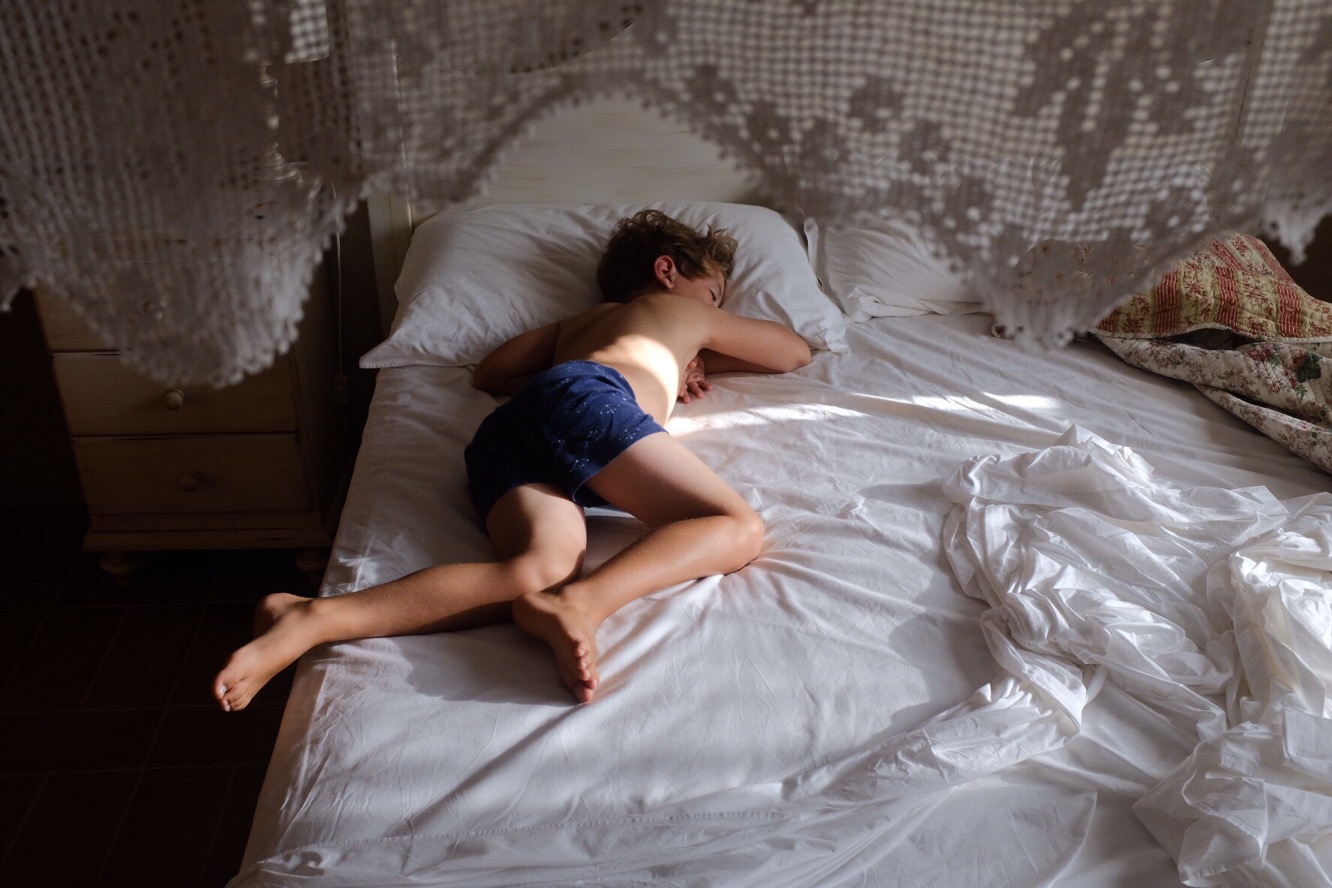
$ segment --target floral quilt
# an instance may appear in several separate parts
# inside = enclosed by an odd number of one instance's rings
[[[1123,360],[1140,368],[1193,383],[1205,396],[1325,470],[1332,473],[1332,304],[1314,298],[1297,285],[1262,242],[1244,234],[1213,242],[1169,271],[1150,292],[1136,294],[1100,321],[1093,333]]]

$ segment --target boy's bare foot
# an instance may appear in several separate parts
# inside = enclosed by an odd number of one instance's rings
[[[213,687],[214,694],[225,711],[230,712],[245,708],[265,684],[312,646],[308,641],[309,606],[313,600],[285,593],[267,595],[257,606],[254,624],[255,636],[254,640],[235,651],[215,680]]]
[[[583,611],[572,605],[558,593],[537,592],[524,595],[514,601],[512,612],[514,622],[525,632],[544,641],[553,649],[560,680],[580,704],[589,702],[599,684],[596,662],[595,635],[596,625]]]

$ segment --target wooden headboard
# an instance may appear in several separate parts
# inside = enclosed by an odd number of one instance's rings
[[[645,108],[636,101],[617,97],[563,108],[535,123],[529,135],[502,153],[487,193],[468,203],[472,206],[502,203],[607,203],[672,200],[700,200],[764,203],[745,174],[720,156],[719,150],[658,110]],[[380,312],[384,331],[388,331],[397,308],[393,288],[414,227],[421,222],[407,201],[385,193],[367,199]]]

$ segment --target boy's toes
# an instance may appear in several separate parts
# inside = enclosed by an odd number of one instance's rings
[[[559,669],[561,681],[578,703],[585,703],[591,701],[596,684],[595,672],[580,666],[576,663],[571,662]]]
[[[587,687],[591,690],[596,690],[599,686],[600,681],[599,676],[598,666],[595,660],[590,660],[581,675],[582,680]]]
[[[590,702],[594,695],[594,686],[585,680],[580,680],[569,687],[578,703],[582,704]]]
[[[249,696],[245,691],[243,687],[229,686],[225,683],[219,683],[215,688],[215,694],[222,709],[229,713],[245,708],[249,701]]]

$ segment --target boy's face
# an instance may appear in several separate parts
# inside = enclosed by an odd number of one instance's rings
[[[705,274],[692,279],[679,274],[674,277],[672,291],[679,295],[685,296],[715,307],[720,307],[725,295],[726,280],[719,269],[711,268]]]

